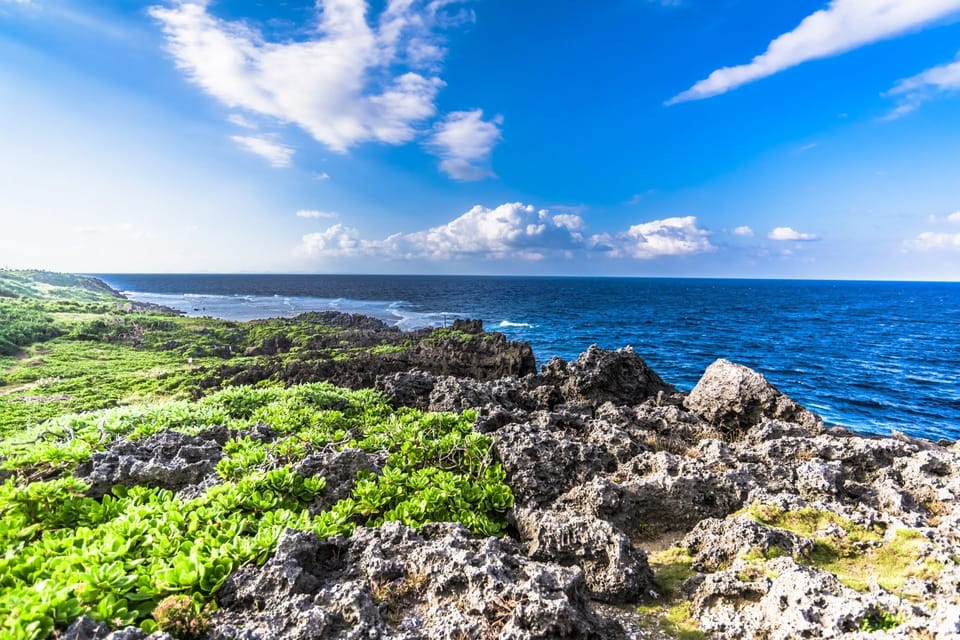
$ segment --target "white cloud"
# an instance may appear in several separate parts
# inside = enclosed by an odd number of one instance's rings
[[[506,203],[492,209],[478,205],[450,222],[422,231],[394,234],[383,239],[363,240],[358,230],[335,223],[326,230],[304,235],[297,253],[306,256],[345,257],[369,257],[396,260],[420,260],[443,261],[469,258],[538,261],[549,257],[570,258],[577,252],[599,254],[610,257],[644,259],[700,253],[713,250],[708,232],[697,227],[695,217],[669,218],[635,225],[623,232],[585,237],[585,223],[580,216],[568,213],[557,214],[520,203]]]
[[[244,128],[251,129],[255,129],[258,127],[256,125],[242,115],[240,114],[230,114],[227,119],[231,123],[235,125]]]
[[[742,85],[769,76],[807,61],[836,55],[873,42],[893,37],[922,27],[960,11],[960,0],[832,0],[827,7],[807,16],[795,29],[776,38],[768,46],[767,50],[746,64],[717,69],[706,78],[669,100],[667,104],[701,99],[725,93]]]
[[[317,0],[317,30],[307,38],[274,43],[243,22],[221,20],[209,13],[205,1],[182,1],[166,7],[154,6],[148,11],[162,26],[170,53],[192,82],[226,105],[297,125],[333,151],[343,152],[364,141],[403,145],[421,135],[422,125],[436,116],[435,97],[444,83],[435,73],[445,52],[439,29],[469,21],[473,14],[452,8],[459,3],[452,0],[389,0],[373,28],[367,21],[365,0]],[[461,130],[444,128],[433,134],[446,171],[456,177],[477,175],[476,163],[488,160],[490,147],[500,138],[496,123],[475,121],[467,122]],[[447,117],[446,125],[456,124],[456,115],[480,112],[458,112]]]
[[[575,249],[584,242],[579,230],[584,223],[577,216],[568,214],[551,215],[548,211],[519,203],[507,203],[492,209],[478,205],[449,223],[418,232],[395,234],[381,240],[362,240],[357,230],[336,224],[324,231],[304,236],[299,249],[301,254],[336,256],[371,256],[392,259],[413,260],[417,259],[444,260],[465,258],[540,260],[549,254]]]
[[[441,159],[440,170],[455,179],[466,181],[481,179],[492,174],[488,167],[492,149],[501,138],[501,132],[499,126],[502,122],[502,117],[498,115],[488,121],[483,120],[483,110],[477,109],[470,111],[459,111],[448,114],[444,120],[436,124],[432,135],[427,142],[427,148]]]
[[[612,257],[631,257],[637,259],[649,259],[665,256],[690,255],[712,251],[716,248],[709,242],[709,232],[698,227],[696,217],[687,216],[662,219],[631,226],[627,231],[614,234],[599,234],[592,237],[590,243],[594,250],[604,252]]]
[[[816,234],[806,233],[799,232],[790,227],[776,227],[768,235],[768,239],[779,241],[815,241],[821,239]]]
[[[338,216],[337,212],[332,212],[316,210],[308,210],[302,209],[297,211],[295,215],[298,217],[310,219],[330,219]]]
[[[324,231],[311,233],[303,236],[298,251],[307,256],[318,255],[346,256],[353,255],[363,255],[365,251],[362,245],[364,244],[359,238],[359,232],[355,229],[349,228],[339,223],[333,225]]]
[[[247,151],[259,155],[264,158],[274,167],[286,167],[290,166],[294,151],[291,147],[277,143],[265,138],[253,136],[231,136],[231,139]]]
[[[748,237],[752,237],[755,235],[753,229],[746,225],[742,225],[744,226],[739,226],[733,229],[732,234],[739,236]]]
[[[326,172],[321,172],[315,175],[315,179],[319,181],[325,181],[330,179],[330,175]]]
[[[907,243],[908,247],[921,251],[942,250],[960,250],[960,233],[953,233],[923,232]]]
[[[947,221],[953,223],[960,223],[960,211],[959,211],[952,213],[947,216]]]
[[[960,90],[960,60],[954,62],[930,68],[916,75],[899,81],[886,95],[891,96],[900,96],[900,103],[886,115],[885,119],[890,120],[901,117],[915,110],[923,103],[942,93]]]

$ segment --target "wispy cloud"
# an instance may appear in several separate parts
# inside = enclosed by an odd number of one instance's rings
[[[274,167],[286,167],[290,166],[294,150],[293,148],[273,141],[266,138],[253,136],[231,136],[231,139],[245,150],[258,155],[264,158]]]
[[[832,0],[827,7],[808,16],[793,30],[774,39],[765,51],[746,64],[721,68],[668,101],[668,105],[715,96],[811,60],[832,56],[881,40],[897,36],[920,28],[960,11],[960,0]]]
[[[427,148],[441,159],[440,170],[456,180],[469,181],[481,179],[492,174],[489,168],[489,162],[493,147],[500,141],[502,117],[498,115],[490,120],[483,120],[483,111],[478,109],[470,111],[460,111],[451,113],[434,127],[433,133],[427,142]]]
[[[914,111],[923,103],[943,93],[960,90],[960,60],[950,63],[933,67],[915,75],[897,82],[893,88],[887,92],[886,96],[897,96],[899,100],[898,105],[884,117],[888,120],[896,119]]]
[[[227,119],[231,123],[237,126],[248,129],[256,129],[257,125],[252,122],[242,115],[240,114],[230,114]]]
[[[775,227],[768,235],[769,239],[777,241],[816,241],[821,239],[816,234],[799,232],[790,227]]]
[[[295,212],[297,217],[309,219],[329,219],[338,217],[338,213],[329,211],[311,210],[302,209]]]
[[[924,232],[919,234],[913,239],[906,243],[908,247],[920,251],[949,250],[960,250],[960,233]]]
[[[745,237],[753,237],[755,234],[753,229],[749,226],[743,225],[744,226],[739,226],[733,229],[732,232],[735,235]]]
[[[578,215],[567,213],[557,214],[520,203],[506,203],[492,209],[478,205],[450,222],[422,231],[395,234],[383,239],[365,240],[358,230],[341,224],[332,225],[327,230],[304,235],[297,252],[306,256],[349,257],[372,257],[395,260],[421,260],[444,261],[468,258],[537,261],[551,257],[569,259],[578,253],[621,258],[649,259],[664,256],[688,255],[713,250],[706,231],[698,228],[694,217],[664,219],[635,225],[623,232],[586,237],[584,220]]]
[[[437,114],[435,99],[445,83],[438,75],[439,64],[446,52],[441,30],[473,19],[471,13],[457,8],[458,0],[390,0],[372,27],[368,22],[366,0],[317,0],[317,28],[311,38],[279,42],[268,41],[260,32],[243,22],[222,20],[210,14],[206,3],[199,0],[152,7],[149,14],[161,23],[172,56],[191,81],[227,106],[295,125],[334,151],[343,152],[360,143],[375,142],[397,145],[414,141]],[[445,172],[462,180],[476,175],[499,136],[498,121],[481,122],[478,111],[452,112],[432,135]]]

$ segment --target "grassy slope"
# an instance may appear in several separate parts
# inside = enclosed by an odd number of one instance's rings
[[[281,388],[278,381],[264,380],[259,388],[240,386],[209,392],[225,381],[213,379],[226,361],[232,370],[255,367],[266,358],[296,359],[303,351],[338,362],[351,357],[358,348],[337,340],[338,329],[307,320],[270,320],[243,324],[139,310],[94,279],[41,272],[0,272],[0,326],[7,353],[0,357],[0,479],[0,563],[0,637],[27,640],[45,638],[83,613],[116,626],[135,623],[150,631],[156,624],[150,612],[166,597],[177,594],[192,597],[198,614],[230,572],[243,563],[265,561],[284,528],[291,526],[327,535],[350,532],[355,526],[397,520],[412,526],[431,521],[456,519],[481,535],[500,532],[512,497],[501,467],[491,461],[489,437],[472,432],[472,417],[394,410],[374,391],[346,391],[323,383]],[[84,495],[87,486],[72,477],[72,468],[120,438],[141,439],[166,429],[190,433],[223,425],[238,432],[263,421],[281,434],[272,444],[234,435],[216,469],[223,482],[192,501],[182,501],[168,491],[147,487],[120,488],[99,501]],[[290,471],[291,465],[317,450],[348,447],[388,453],[384,474],[360,478],[351,496],[312,516],[306,507],[323,491],[323,479],[303,478]],[[364,345],[367,354],[404,348],[402,344]],[[289,342],[283,354],[263,353],[280,336]]]

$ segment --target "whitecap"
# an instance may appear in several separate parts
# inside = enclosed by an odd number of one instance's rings
[[[501,328],[532,328],[535,326],[529,323],[518,322],[514,322],[507,320],[503,320],[497,326]]]

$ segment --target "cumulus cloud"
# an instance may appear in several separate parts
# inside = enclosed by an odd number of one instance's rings
[[[478,205],[448,223],[422,231],[393,235],[381,240],[362,240],[357,230],[337,224],[324,231],[304,236],[300,251],[308,255],[359,256],[373,256],[392,259],[417,259],[446,260],[467,257],[538,260],[550,253],[573,249],[583,242],[579,230],[583,223],[576,215],[551,215],[548,211],[519,203],[507,203],[492,209]]]
[[[169,51],[190,80],[226,106],[298,126],[333,151],[343,152],[360,143],[375,142],[397,145],[413,141],[437,114],[435,99],[444,82],[437,74],[445,51],[440,30],[470,20],[473,14],[456,9],[456,0],[389,0],[373,27],[368,22],[366,0],[317,0],[317,28],[308,38],[274,43],[246,23],[219,19],[209,13],[205,0],[183,0],[167,6],[152,6],[149,14],[161,24]],[[500,136],[496,121],[482,122],[479,111],[450,113],[431,138],[441,156],[443,170],[456,177],[477,175],[477,163],[489,160],[490,150]]]
[[[428,149],[441,159],[440,170],[456,180],[468,181],[481,179],[492,174],[488,167],[493,147],[500,141],[502,117],[498,115],[490,120],[483,120],[483,110],[478,109],[470,111],[459,111],[448,114],[443,120],[435,125],[433,132],[426,144]]]
[[[886,95],[899,97],[899,104],[887,114],[886,119],[895,119],[903,116],[915,110],[923,103],[940,94],[960,90],[960,59],[954,62],[930,68],[916,75],[899,81]]]
[[[768,239],[779,241],[815,241],[821,239],[817,235],[810,233],[804,233],[797,231],[790,227],[776,227],[768,235]]]
[[[948,215],[947,218],[948,222],[955,223],[960,223],[960,211],[958,211]]]
[[[310,219],[328,219],[338,217],[338,213],[334,212],[315,210],[310,210],[302,209],[297,211],[295,215],[298,217]]]
[[[585,224],[580,216],[568,213],[556,214],[521,203],[505,203],[493,209],[478,205],[450,222],[421,231],[395,234],[383,239],[365,240],[356,229],[336,224],[323,231],[304,235],[298,250],[301,255],[337,257],[373,257],[398,260],[429,260],[442,261],[468,258],[491,259],[511,259],[535,261],[551,257],[571,257],[577,252],[603,253],[611,257],[627,257],[647,259],[663,256],[691,254],[712,250],[707,231],[697,228],[695,217],[671,218],[635,225],[620,233],[584,236]]]
[[[745,237],[752,237],[755,235],[753,229],[746,225],[742,225],[744,226],[739,226],[733,229],[732,234]]]
[[[259,155],[264,158],[274,167],[286,167],[290,166],[294,151],[291,147],[278,143],[266,138],[254,136],[231,136],[231,139],[245,150],[252,153]]]
[[[665,256],[687,255],[707,252],[715,249],[709,240],[709,232],[698,227],[696,217],[687,216],[662,219],[631,226],[627,231],[614,234],[599,234],[591,237],[591,245],[596,250],[604,252],[613,257],[631,257],[637,259],[649,259]]]
[[[832,0],[827,7],[808,16],[793,30],[774,39],[765,51],[746,64],[717,69],[706,78],[669,100],[667,104],[702,99],[725,93],[740,86],[774,74],[811,60],[837,55],[873,42],[897,36],[923,27],[960,11],[960,0]]]

